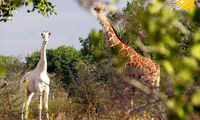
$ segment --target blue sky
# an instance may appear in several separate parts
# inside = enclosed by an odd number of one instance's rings
[[[36,12],[32,13],[28,13],[25,11],[29,8],[20,8],[17,14],[15,14],[12,21],[5,22],[0,22],[0,55],[4,55],[8,56],[11,55],[15,56],[19,56],[23,58],[28,54],[30,54],[36,50],[40,50],[42,39],[40,35],[40,31],[47,30],[53,33],[46,48],[56,48],[61,45],[73,46],[78,49],[82,48],[81,47],[78,38],[81,37],[86,38],[89,32],[93,29],[102,29],[99,23],[95,18],[82,8],[73,0],[54,0],[53,2],[56,6],[57,15],[50,16],[49,18],[41,17],[41,15]],[[115,6],[120,10],[126,6],[127,0],[122,0]]]

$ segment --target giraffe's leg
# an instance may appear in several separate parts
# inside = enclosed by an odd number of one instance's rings
[[[25,103],[24,101],[22,107],[21,120],[24,120],[24,111],[25,107]]]
[[[32,98],[34,94],[33,91],[32,93],[28,93],[27,98],[27,100],[25,104],[26,104],[25,113],[25,119],[28,119],[28,109]]]
[[[49,90],[49,86],[46,86],[46,87],[44,91],[44,105],[45,109],[46,119],[49,120],[48,107],[48,100]]]
[[[42,114],[42,92],[43,91],[39,92],[39,120],[41,120]]]
[[[24,118],[24,114],[25,112],[25,119],[27,120],[28,118],[28,108],[31,100],[34,94],[35,93],[27,93],[27,96],[23,97],[25,98],[24,101],[22,111],[22,117],[21,115],[22,120],[24,119],[23,116]]]

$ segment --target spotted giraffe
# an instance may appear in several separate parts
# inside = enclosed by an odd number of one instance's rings
[[[97,14],[97,18],[100,22],[100,23],[103,27],[103,29],[105,33],[107,36],[110,47],[113,48],[117,46],[119,48],[120,54],[123,57],[128,57],[128,60],[126,64],[125,63],[126,72],[127,76],[139,80],[141,80],[147,84],[151,88],[159,88],[160,78],[160,68],[158,64],[153,60],[149,58],[145,57],[144,57],[138,53],[130,46],[126,44],[122,41],[114,28],[107,17],[103,14],[103,12],[105,9],[103,5],[101,4],[96,4],[94,7],[95,10]]]
[[[146,83],[146,85],[150,87],[153,90],[159,91],[160,81],[160,66],[152,59],[145,57],[144,57],[138,53],[130,46],[124,43],[123,40],[121,40],[119,36],[107,17],[103,14],[104,10],[110,8],[105,8],[108,7],[103,5],[105,4],[100,4],[96,3],[98,4],[94,4],[94,10],[95,10],[97,14],[97,18],[100,22],[107,37],[109,44],[111,48],[118,47],[121,56],[124,57],[128,57],[128,60],[126,64],[125,65],[127,77],[133,78]],[[158,102],[157,105],[159,109],[161,114],[159,114],[159,119],[163,120],[167,120],[167,117],[166,110],[163,103],[162,102]]]

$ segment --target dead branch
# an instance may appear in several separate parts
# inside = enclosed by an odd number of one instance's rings
[[[151,98],[159,99],[163,101],[166,101],[167,100],[167,96],[163,93],[162,93],[159,91],[152,89],[150,89],[150,88],[146,86],[134,79],[130,79],[127,77],[126,76],[124,80],[128,83],[139,89],[145,93],[147,95],[153,97]]]
[[[198,0],[195,0],[195,3],[194,3],[198,9],[199,7],[200,9],[200,4]]]
[[[154,100],[156,101],[148,102],[148,103],[141,106],[135,109],[133,109],[129,110],[129,111],[125,117],[124,118],[124,119],[129,120],[131,116],[133,116],[135,114],[140,112],[144,110],[149,106],[158,102],[160,102],[160,100]]]
[[[97,3],[98,0],[76,0],[80,6],[86,9],[86,10],[90,10],[90,8],[94,5],[92,4],[96,1]]]
[[[182,33],[188,36],[192,34],[191,33],[182,23],[177,20],[173,20],[175,21],[173,23],[175,27],[179,29]]]
[[[90,9],[96,7],[100,7],[104,9],[105,10],[110,11],[108,12],[119,13],[121,12],[117,11],[116,7],[109,3],[106,3],[101,0],[76,0],[80,6],[84,8],[88,11],[92,10]]]
[[[144,52],[150,52],[157,51],[157,49],[155,47],[151,46],[147,46],[142,43],[140,39],[139,41],[139,38],[135,40],[135,42],[140,49]]]

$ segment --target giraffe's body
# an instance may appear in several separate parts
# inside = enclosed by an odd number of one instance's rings
[[[157,88],[159,87],[160,77],[160,68],[158,64],[153,60],[149,58],[144,57],[137,53],[134,49],[123,42],[119,37],[117,33],[112,25],[109,21],[107,17],[103,14],[103,10],[104,10],[101,5],[99,5],[95,7],[95,9],[97,13],[97,18],[100,22],[103,27],[103,29],[105,33],[106,34],[111,48],[118,46],[120,53],[121,56],[124,57],[129,57],[128,60],[128,61],[125,66],[126,66],[126,72],[129,77],[144,81],[148,85],[152,88]]]
[[[39,94],[39,120],[41,120],[42,100],[42,95],[43,97],[44,104],[45,110],[46,118],[49,119],[48,112],[48,104],[49,86],[50,80],[47,73],[47,66],[46,51],[46,47],[50,34],[49,32],[44,32],[40,34],[42,35],[44,42],[43,40],[41,51],[40,59],[35,69],[32,71],[25,74],[20,82],[20,85],[21,91],[24,101],[22,112],[22,120],[24,119],[24,112],[25,114],[25,119],[28,119],[28,109],[30,102],[32,98],[35,93]]]

